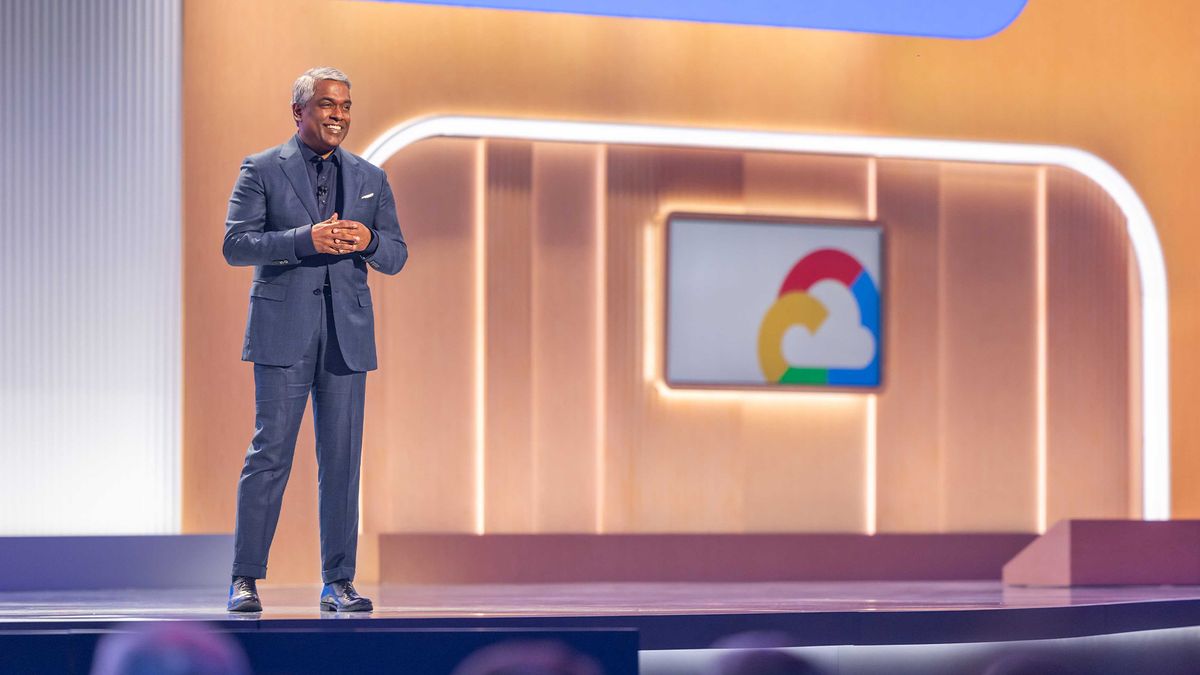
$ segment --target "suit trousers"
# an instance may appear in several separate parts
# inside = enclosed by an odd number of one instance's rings
[[[323,582],[351,579],[355,576],[362,431],[366,373],[351,370],[344,362],[337,340],[329,286],[324,287],[324,309],[319,325],[301,359],[288,367],[254,364],[256,412],[255,428],[238,484],[233,575],[265,578],[269,548],[277,526],[284,491],[290,474],[296,440],[308,398],[312,398],[316,442],[321,560]]]

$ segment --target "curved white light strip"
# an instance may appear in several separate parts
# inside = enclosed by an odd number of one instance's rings
[[[1164,257],[1150,214],[1129,182],[1109,164],[1089,152],[1064,146],[797,133],[626,124],[461,116],[441,116],[407,121],[387,131],[370,144],[363,154],[370,163],[381,165],[400,150],[420,140],[436,137],[500,138],[539,141],[685,147],[780,152],[797,152],[872,157],[1059,166],[1078,172],[1102,187],[1123,211],[1137,262],[1141,289],[1142,329],[1143,518],[1160,521],[1170,518],[1170,492],[1167,283]]]

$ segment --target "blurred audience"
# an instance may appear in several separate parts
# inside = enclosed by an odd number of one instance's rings
[[[511,641],[499,643],[482,648],[469,656],[453,671],[453,675],[603,675],[603,671],[591,658],[579,653],[562,643],[553,641]]]
[[[100,639],[93,662],[92,675],[252,675],[246,655],[240,645],[228,635],[216,632],[202,624],[189,622],[155,624],[140,627],[130,632],[114,633]]]
[[[728,651],[719,655],[709,670],[709,675],[815,675],[821,673],[818,668],[800,656],[783,648],[795,645],[795,641],[788,633],[773,631],[753,631],[734,634],[720,639],[713,644],[711,648]]]

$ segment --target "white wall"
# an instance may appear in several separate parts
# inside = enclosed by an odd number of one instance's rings
[[[5,0],[0,3],[0,110],[4,110],[0,168],[0,480],[0,535],[179,532],[181,331],[180,249],[181,191],[181,0]]]

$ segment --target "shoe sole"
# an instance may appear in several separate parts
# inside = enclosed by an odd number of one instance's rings
[[[368,612],[373,611],[373,606],[369,606],[361,609],[345,609],[339,610],[333,603],[321,602],[320,607],[321,611],[338,612],[338,611],[347,612]]]
[[[254,606],[252,605],[237,608],[227,607],[227,612],[235,612],[244,613],[261,612],[262,610],[261,605]]]

